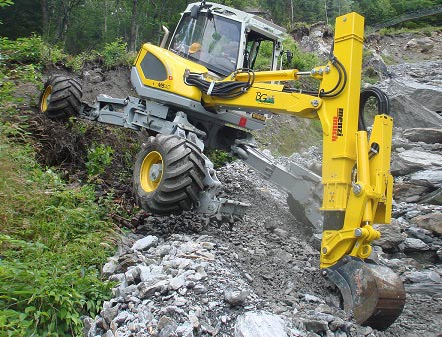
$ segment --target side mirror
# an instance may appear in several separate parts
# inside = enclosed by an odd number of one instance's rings
[[[200,6],[196,5],[194,5],[191,9],[191,18],[193,19],[197,19],[198,17],[199,12],[200,10]]]

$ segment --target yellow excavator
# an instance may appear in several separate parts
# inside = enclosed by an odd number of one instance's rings
[[[327,64],[305,71],[279,69],[284,57],[290,57],[290,52],[283,50],[284,29],[255,15],[222,5],[203,1],[188,5],[166,47],[169,36],[167,28],[161,46],[145,43],[139,52],[131,71],[131,81],[139,97],[114,98],[103,94],[92,104],[82,102],[81,84],[76,80],[62,76],[51,77],[45,84],[40,103],[40,110],[53,120],[63,120],[75,116],[137,130],[145,130],[150,134],[135,161],[133,179],[134,195],[141,208],[157,214],[177,213],[190,209],[219,218],[244,215],[248,206],[242,202],[219,197],[221,186],[211,161],[203,154],[204,148],[230,150],[269,180],[287,191],[294,213],[322,234],[320,265],[324,275],[340,289],[345,310],[351,310],[357,322],[378,329],[387,329],[402,312],[405,302],[405,291],[401,279],[388,268],[374,262],[371,243],[381,236],[372,224],[389,224],[391,215],[393,178],[390,173],[390,161],[393,121],[389,114],[389,101],[387,96],[377,88],[361,89],[361,75],[364,25],[363,17],[353,12],[336,18],[334,41]],[[319,120],[323,130],[322,177],[294,163],[288,168],[279,166],[255,147],[250,131],[262,129],[272,114],[283,114]],[[378,112],[371,127],[367,128],[364,119],[364,105],[371,96],[377,100]],[[300,90],[286,84],[308,76],[317,80],[319,88],[315,90]],[[319,190],[322,195],[322,207],[318,211],[315,200]],[[267,59],[264,72],[255,70],[258,64],[261,68]],[[270,50],[273,56],[265,58],[262,53]]]

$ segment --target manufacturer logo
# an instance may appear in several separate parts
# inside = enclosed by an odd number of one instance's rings
[[[332,136],[332,141],[335,141],[339,138],[337,137],[343,136],[343,126],[344,112],[343,108],[339,108],[338,107],[336,116],[333,117]]]
[[[157,82],[157,86],[162,89],[169,90],[170,90],[171,86],[172,85],[161,82]]]
[[[256,98],[255,98],[257,102],[262,103],[274,104],[275,103],[274,98],[274,96],[270,96],[264,93],[258,92],[256,94]]]

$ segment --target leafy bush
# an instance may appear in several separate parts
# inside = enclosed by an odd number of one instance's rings
[[[127,44],[125,41],[124,43],[120,37],[116,41],[106,44],[101,54],[103,58],[104,65],[108,68],[117,67],[115,66],[127,64],[128,59]]]
[[[301,71],[308,71],[320,64],[320,60],[315,54],[311,53],[304,52],[298,48],[296,42],[293,38],[289,37],[283,41],[284,50],[289,50],[292,55],[292,59],[290,63],[286,57],[283,61],[283,68],[288,69],[297,69]]]
[[[48,247],[37,242],[29,242],[18,240],[6,235],[0,235],[0,241],[3,246],[7,245],[8,249],[1,263],[0,274],[0,295],[1,299],[0,320],[0,331],[8,331],[8,335],[23,336],[29,336],[32,332],[36,332],[40,335],[68,335],[72,332],[80,333],[82,326],[80,319],[80,314],[96,315],[99,307],[103,301],[109,297],[109,284],[100,281],[97,268],[93,267],[86,268],[80,265],[66,265],[66,259],[48,251]]]
[[[104,173],[106,168],[111,164],[114,151],[110,146],[106,146],[101,144],[92,148],[88,151],[86,166],[89,175],[96,175]]]
[[[28,144],[28,133],[26,129],[26,116],[16,114],[16,83],[31,81],[40,76],[34,64],[13,64],[8,67],[0,63],[0,108],[2,112],[0,119],[0,197],[1,230],[0,239],[0,336],[80,336],[82,327],[81,315],[94,316],[100,309],[102,302],[110,297],[110,284],[101,280],[99,273],[100,267],[113,252],[111,243],[115,240],[114,226],[107,216],[109,209],[107,203],[97,204],[94,186],[89,185],[74,188],[66,186],[58,174],[49,169],[42,169],[35,161],[32,145]]]
[[[259,52],[255,62],[254,69],[258,70],[259,71],[264,71],[271,70],[270,68],[273,55],[273,45],[274,44],[269,41],[262,41],[260,45]]]
[[[283,69],[297,69],[302,71],[309,70],[318,65],[320,61],[316,55],[312,53],[302,52],[298,47],[295,40],[289,36],[283,41],[284,51],[290,51],[292,55],[292,60],[289,62],[286,56],[284,54],[283,65]],[[255,70],[269,70],[269,65],[271,64],[271,60],[273,53],[273,47],[272,43],[264,41],[260,46],[259,54],[255,63]]]
[[[12,41],[5,37],[0,37],[0,58],[2,58],[10,63],[29,64],[33,64],[37,66],[48,64],[53,64],[66,61],[67,56],[61,49],[56,46],[45,43],[40,36],[34,34],[30,37],[26,38],[19,38],[14,41]]]
[[[15,3],[11,0],[0,0],[0,8],[3,7],[9,6],[14,4]]]
[[[234,158],[227,152],[220,150],[209,150],[207,154],[208,158],[211,160],[214,165],[215,169],[223,166],[227,163],[232,162]]]
[[[91,62],[92,62],[98,59],[99,55],[97,51],[91,50],[93,51],[83,52],[75,56],[68,56],[66,60],[66,66],[71,69],[75,72],[79,72],[82,70],[86,63]]]
[[[11,116],[13,115],[19,118],[23,121],[26,117],[22,115],[17,116],[17,103],[21,103],[23,101],[23,97],[17,97],[15,82],[19,81],[35,85],[38,89],[42,87],[41,74],[38,69],[38,67],[33,64],[27,64],[23,65],[19,64],[10,65],[9,67],[0,62],[0,108],[3,116]],[[30,93],[29,96],[31,100],[36,99],[34,94]],[[22,128],[22,126],[13,125],[17,128]]]
[[[40,63],[42,59],[43,42],[40,36],[33,35],[28,38],[19,38],[14,41],[12,41],[5,37],[0,37],[0,51],[4,57],[8,60],[17,62],[22,63]]]

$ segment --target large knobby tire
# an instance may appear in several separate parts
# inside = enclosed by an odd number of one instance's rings
[[[80,83],[78,80],[59,75],[55,75],[48,79],[45,84],[40,99],[40,111],[46,114],[50,119],[57,120],[67,120],[69,117],[78,115],[82,104],[81,102],[82,96],[82,88]]]
[[[204,189],[203,180],[205,175],[204,162],[201,152],[197,146],[184,139],[171,135],[168,136],[159,134],[155,137],[150,137],[142,147],[136,158],[133,174],[133,182],[134,194],[137,202],[142,209],[157,214],[163,214],[180,213],[184,210],[190,210],[199,200],[198,193]]]

